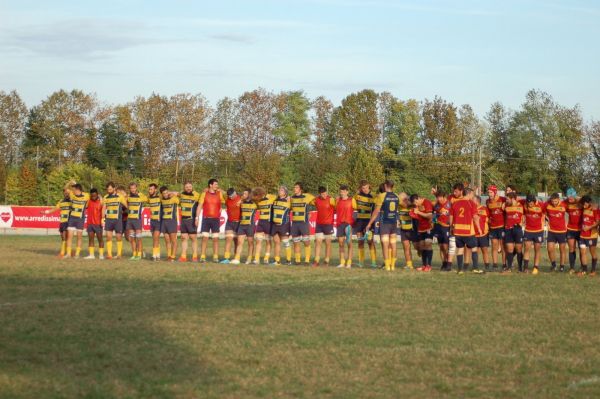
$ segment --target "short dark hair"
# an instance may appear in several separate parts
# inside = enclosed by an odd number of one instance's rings
[[[77,183],[72,186],[73,188],[74,189],[82,191],[83,189],[81,184]]]
[[[364,179],[361,179],[359,182],[359,188],[369,184],[368,180]]]
[[[384,193],[386,191],[385,188],[385,183],[381,183],[378,187],[378,192],[380,193]]]
[[[163,185],[163,186],[160,187],[159,192],[162,193],[163,193],[163,192],[168,190],[168,187]]]
[[[448,195],[442,190],[437,190],[436,193],[436,197],[445,197]]]
[[[507,194],[507,196],[508,198],[515,199],[517,198],[517,196],[516,192],[513,191]]]
[[[530,193],[526,196],[526,201],[527,203],[534,202],[537,200],[536,196],[534,194]]]
[[[560,199],[560,194],[558,193],[553,193],[550,197],[551,200],[556,199]]]
[[[133,182],[130,182],[129,185],[129,187],[136,186],[137,186],[137,183]]]
[[[91,188],[90,190],[90,194],[94,194],[95,192],[97,195],[98,191],[97,188]]]
[[[505,187],[507,188],[511,188],[510,189],[516,192],[517,191],[516,187],[517,186],[513,184],[509,184]]]
[[[219,179],[213,178],[212,178],[208,180],[208,186],[210,186],[219,181],[217,180]]]
[[[227,196],[230,196],[234,194],[235,193],[235,189],[232,187],[228,188],[228,189],[226,193],[227,193]]]
[[[592,199],[590,195],[585,195],[580,198],[580,202],[581,204],[592,203]]]
[[[409,200],[412,204],[413,203],[421,197],[419,195],[415,193],[416,194],[411,194],[409,198]]]
[[[387,179],[384,181],[384,185],[390,188],[393,188],[394,186],[394,182],[391,180],[389,179]]]
[[[186,180],[186,182],[185,180],[183,184],[184,186],[188,184],[192,184],[193,185],[192,181],[188,180]]]
[[[296,182],[295,181],[294,186],[299,186],[300,190],[304,191],[302,190],[304,190],[304,186],[302,182]]]
[[[106,188],[111,187],[115,188],[115,183],[111,181],[106,184]]]
[[[152,183],[148,186],[150,187],[154,187],[156,190],[158,187],[158,185],[156,183]]]
[[[339,189],[342,190],[348,191],[349,189],[348,185],[344,184],[343,184],[339,186]]]
[[[457,183],[453,185],[453,190],[459,190],[464,191],[465,188],[463,183]]]
[[[321,193],[327,192],[327,191],[326,187],[322,186],[319,186],[318,188],[318,192]]]

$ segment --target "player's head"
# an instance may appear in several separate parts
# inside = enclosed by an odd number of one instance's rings
[[[149,185],[148,192],[150,196],[152,196],[156,195],[158,190],[158,186],[156,183],[152,183]]]
[[[99,196],[99,194],[97,188],[92,188],[90,191],[90,199],[94,201],[98,200]]]
[[[553,193],[550,197],[550,201],[553,206],[558,206],[558,205],[560,202],[560,194],[558,193]]]
[[[193,185],[191,181],[185,181],[183,187],[183,191],[188,194],[192,193],[193,189]]]
[[[458,183],[453,186],[453,193],[454,197],[459,198],[463,196],[465,188],[463,183]]]
[[[120,185],[116,187],[116,192],[121,195],[126,195],[126,190],[124,186]]]
[[[507,192],[506,199],[507,197],[507,202],[509,205],[516,204],[517,202],[517,196],[516,192],[512,191],[508,193]]]
[[[506,194],[509,194],[511,192],[517,192],[516,186],[514,184],[510,184],[508,185],[507,185],[505,190]]]
[[[384,183],[380,183],[382,184],[379,184],[378,189],[378,193],[384,193],[386,192],[385,188],[385,184]]]
[[[571,187],[569,187],[566,191],[566,195],[569,202],[575,202],[576,200],[577,194],[575,189]]]
[[[251,189],[249,188],[244,188],[243,193],[242,191],[241,199],[244,200],[244,201],[249,199],[251,195]]]
[[[218,190],[219,187],[218,180],[214,178],[212,178],[208,180],[208,188],[211,190]]]
[[[300,182],[296,182],[293,187],[294,195],[298,195],[302,194],[303,190],[303,184]]]
[[[63,194],[64,198],[69,198],[70,196],[70,190],[68,188],[64,188],[63,190]]]
[[[489,185],[488,188],[488,196],[491,198],[495,198],[498,192],[497,186],[495,185]]]
[[[106,186],[105,185],[108,194],[113,194],[115,192],[116,188],[115,183],[111,181],[107,183]]]
[[[473,199],[475,194],[473,190],[473,189],[466,187],[463,191],[465,199],[466,198],[470,200],[472,200]]]
[[[234,198],[236,196],[236,192],[234,188],[233,187],[229,187],[231,188],[228,188],[227,193],[228,198]]]
[[[285,185],[281,185],[278,190],[278,194],[280,198],[284,198],[288,197],[288,193],[289,193],[288,189]]]
[[[474,195],[474,201],[475,201],[477,205],[481,205],[481,197],[478,195]]]
[[[400,192],[398,195],[400,204],[401,204],[406,207],[407,205],[408,207],[409,199],[407,193],[403,192]]]
[[[526,201],[528,205],[528,206],[532,206],[536,204],[537,199],[535,195],[530,193],[526,197]]]
[[[340,185],[339,189],[339,193],[342,198],[347,198],[349,189],[348,185],[342,184],[344,185]]]
[[[73,184],[72,187],[74,194],[79,195],[82,193],[83,189],[81,184],[77,183],[75,184]]]
[[[318,191],[319,195],[323,198],[326,198],[328,195],[326,187],[322,186],[320,186],[318,187]]]
[[[135,194],[137,193],[137,184],[135,182],[131,182],[129,185],[129,189],[130,193]]]
[[[370,187],[370,185],[368,181],[364,179],[361,179],[359,183],[359,191],[364,194],[369,194],[371,190]]]
[[[437,190],[436,193],[436,197],[437,201],[443,203],[446,201],[447,195],[443,190]]]
[[[265,189],[261,187],[257,187],[252,190],[252,195],[251,193],[252,199],[253,201],[257,202],[261,200],[265,197],[266,193]]]
[[[168,199],[170,194],[167,186],[161,186],[159,190],[160,193],[164,199]]]
[[[412,194],[409,199],[410,204],[414,206],[421,206],[424,201],[424,197],[419,196],[421,195],[414,193],[416,194]]]
[[[386,179],[383,184],[384,184],[385,191],[393,191],[394,186],[394,182],[392,180],[388,179]]]
[[[590,195],[585,195],[581,197],[580,202],[581,206],[585,209],[591,208],[592,206],[592,199]]]

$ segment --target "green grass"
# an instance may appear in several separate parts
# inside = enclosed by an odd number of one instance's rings
[[[380,270],[338,270],[331,268],[205,265],[152,262],[56,260],[56,237],[0,237],[0,397],[178,397],[251,398],[255,397],[342,398],[387,397],[598,397],[600,393],[600,320],[598,316],[599,278],[543,273],[539,276],[490,273],[482,276],[398,271],[390,274]]]

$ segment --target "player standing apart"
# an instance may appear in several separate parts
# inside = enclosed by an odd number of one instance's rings
[[[368,231],[375,222],[380,220],[380,236],[382,244],[385,269],[389,271],[395,270],[396,254],[396,231],[398,216],[399,202],[399,198],[393,191],[394,183],[390,180],[386,180],[383,185],[385,191],[378,196],[375,203],[375,208],[365,230]],[[381,213],[381,220],[379,218]]]
[[[66,187],[63,191],[63,198],[58,202],[54,208],[44,210],[39,213],[43,214],[48,215],[60,210],[60,217],[59,232],[61,239],[61,248],[58,257],[63,258],[67,252],[67,235],[68,221],[71,208],[70,191]]]

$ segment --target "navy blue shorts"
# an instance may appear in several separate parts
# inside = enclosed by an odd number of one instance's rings
[[[289,223],[285,223],[280,225],[276,224],[272,224],[271,229],[270,235],[272,236],[276,236],[277,235],[281,238],[285,238],[289,237],[290,233],[290,225]]]
[[[84,219],[82,218],[69,218],[67,228],[69,230],[81,230],[81,232],[84,228]]]
[[[505,228],[501,227],[499,228],[490,229],[489,236],[491,240],[495,239],[500,240],[504,239]]]
[[[126,225],[126,230],[142,231],[142,221],[139,219],[129,219],[128,217]]]
[[[339,238],[346,237],[346,228],[351,225],[347,224],[349,223],[342,223],[337,226],[336,235],[336,237]]]
[[[151,220],[150,223],[150,229],[152,233],[157,232],[161,233],[161,221],[159,220]]]
[[[196,219],[194,218],[189,218],[183,219],[182,217],[180,228],[181,233],[184,234],[197,234],[197,230]]]
[[[449,227],[442,226],[438,224],[434,225],[433,235],[436,237],[438,244],[449,244],[450,232],[450,231]]]
[[[59,233],[63,233],[63,232],[67,231],[68,226],[68,222],[61,222],[59,226]]]
[[[567,241],[567,237],[566,233],[565,233],[548,232],[547,241],[548,243],[552,243],[565,244]]]
[[[122,234],[124,230],[124,228],[123,221],[119,219],[106,219],[105,222],[105,226],[104,230],[108,232],[114,232],[118,234]]]
[[[489,248],[490,246],[490,244],[489,235],[484,235],[486,236],[476,237],[476,247],[481,248]]]
[[[531,232],[525,231],[524,236],[524,241],[531,241],[534,243],[540,243],[540,245],[543,241],[543,232]]]
[[[598,239],[596,238],[593,239],[589,238],[580,238],[580,244],[588,248],[592,247],[596,247]]]
[[[380,223],[379,232],[380,235],[389,235],[396,234],[396,223]]]
[[[98,236],[102,236],[103,232],[102,226],[98,224],[88,224],[86,231],[87,231],[88,235],[93,232],[94,233]]]
[[[272,224],[270,221],[266,220],[259,220],[257,226],[256,224],[256,228],[255,233],[263,233],[267,235],[271,235]]]
[[[316,224],[315,233],[315,234],[332,235],[334,230],[333,229],[333,225],[331,224]]]
[[[505,229],[504,240],[505,243],[509,243],[520,244],[523,242],[523,236],[524,238],[522,226],[518,225],[513,226],[515,227],[509,229]]]
[[[568,240],[570,239],[579,240],[580,238],[580,231],[578,231],[568,230],[566,234]]]
[[[226,222],[225,231],[233,231],[235,234],[238,231],[240,222],[238,221],[228,221]]]
[[[459,248],[465,248],[463,247],[471,248],[475,248],[477,243],[475,236],[455,236],[456,247]]]
[[[253,237],[255,233],[255,227],[252,223],[248,225],[239,225],[237,232],[237,236],[242,236]]]
[[[371,219],[356,219],[352,227],[353,231],[353,234],[359,234],[359,233],[363,234],[366,232],[366,228],[370,220]],[[373,226],[370,228],[373,229]]]
[[[201,233],[216,233],[218,234],[220,230],[220,218],[203,218],[202,220],[201,229]]]
[[[291,228],[290,232],[292,237],[306,237],[310,236],[310,227],[308,222],[292,222]]]
[[[433,238],[433,235],[431,231],[426,231],[424,232],[419,232],[418,235],[419,241],[423,241],[430,240]]]
[[[175,219],[163,219],[161,223],[161,232],[164,234],[170,234],[177,233],[177,220]]]
[[[414,234],[414,232],[412,229],[408,230],[399,229],[400,233],[401,241],[419,242],[418,241],[418,236]]]

